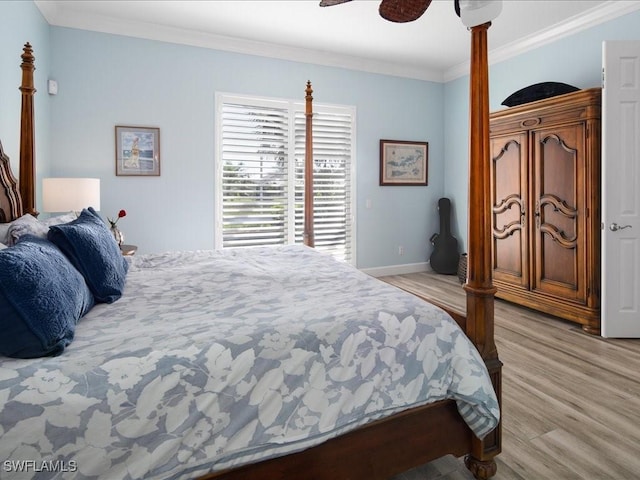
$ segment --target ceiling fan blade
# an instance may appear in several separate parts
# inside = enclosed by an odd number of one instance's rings
[[[380,15],[387,20],[398,23],[403,23],[413,21],[419,18],[426,11],[432,0],[382,0],[379,9]]]
[[[320,2],[320,6],[323,7],[331,6],[340,4],[345,3],[350,1],[352,0],[321,0]]]

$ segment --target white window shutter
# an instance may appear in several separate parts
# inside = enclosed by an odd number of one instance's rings
[[[305,117],[300,103],[265,99],[254,99],[221,95],[219,99],[221,106],[218,110],[218,162],[216,185],[221,190],[216,197],[220,204],[217,208],[216,236],[222,235],[222,247],[229,247],[302,243],[304,220],[304,185]],[[314,229],[316,249],[327,252],[342,260],[351,262],[353,258],[353,194],[354,188],[352,171],[354,112],[352,108],[336,106],[324,107],[316,105],[313,120],[314,160]]]
[[[277,244],[285,244],[288,217],[287,206],[288,184],[287,180],[288,160],[288,123],[286,110],[251,106],[224,104],[222,111],[222,213],[223,247]]]
[[[351,115],[319,111],[313,115],[314,186],[314,226],[315,248],[347,261],[351,261],[351,231],[352,227],[351,196]],[[302,242],[303,231],[305,128],[304,115],[300,111],[296,117],[296,243]]]

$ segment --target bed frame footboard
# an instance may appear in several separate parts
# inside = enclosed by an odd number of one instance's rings
[[[305,479],[322,480],[351,479],[386,480],[394,475],[449,454],[460,457],[471,449],[470,430],[459,415],[454,401],[446,400],[415,408],[369,424],[300,452],[250,465],[207,475],[200,480],[244,480],[248,478],[275,480]]]

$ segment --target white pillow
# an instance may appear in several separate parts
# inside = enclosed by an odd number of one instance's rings
[[[10,223],[0,223],[0,243],[4,244],[7,242],[8,230],[10,226]]]
[[[47,234],[50,226],[60,224],[67,223],[76,219],[76,214],[72,212],[56,217],[52,217],[42,221],[29,214],[26,214],[10,223],[2,225],[8,225],[6,237],[3,242],[0,236],[0,241],[9,246],[14,245],[20,237],[26,234],[31,234],[41,238],[47,238]]]
[[[48,227],[55,225],[63,224],[68,223],[72,221],[77,219],[78,215],[74,212],[70,212],[65,214],[58,216],[48,218],[44,220],[39,221],[44,224]]]
[[[36,218],[29,214],[26,214],[10,223],[7,232],[6,242],[2,242],[10,246],[14,245],[20,236],[31,233],[37,236],[42,236],[42,229],[44,228]],[[44,232],[46,236],[46,229]]]
[[[0,242],[0,250],[2,250],[8,247],[3,243]]]

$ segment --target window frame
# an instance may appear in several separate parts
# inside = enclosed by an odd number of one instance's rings
[[[231,248],[223,246],[223,190],[222,186],[224,165],[222,147],[222,116],[224,104],[234,104],[245,105],[263,108],[286,109],[288,121],[288,144],[286,157],[288,162],[288,198],[287,202],[289,210],[294,212],[296,187],[295,153],[296,113],[305,112],[305,105],[304,101],[228,93],[222,92],[216,92],[215,98],[214,145],[214,244],[216,249]],[[314,103],[314,114],[324,113],[346,115],[350,115],[350,141],[348,207],[350,213],[347,220],[349,224],[348,238],[346,247],[349,252],[347,262],[356,266],[356,167],[355,147],[356,143],[356,106]],[[286,244],[296,244],[295,225],[295,212],[288,223]]]

